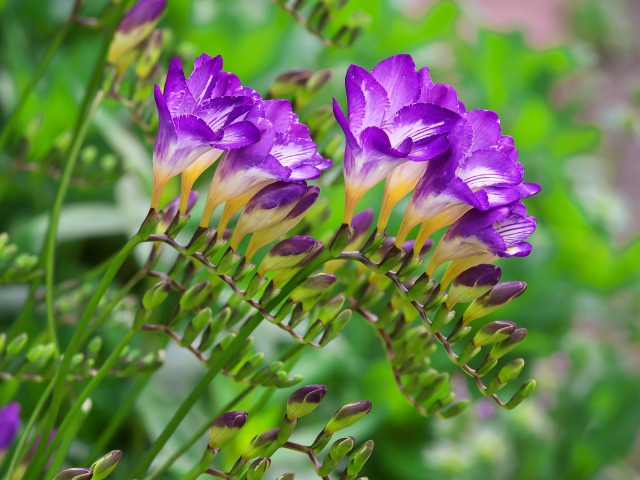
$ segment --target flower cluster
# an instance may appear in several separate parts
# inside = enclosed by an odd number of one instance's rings
[[[511,137],[501,134],[500,122],[496,113],[486,110],[467,110],[451,86],[433,83],[427,68],[417,71],[410,55],[397,55],[381,62],[370,72],[352,64],[346,76],[348,119],[334,99],[334,113],[346,136],[344,168],[346,199],[344,223],[350,224],[357,203],[366,191],[382,180],[387,180],[376,231],[384,232],[391,211],[401,198],[413,191],[395,242],[396,247],[402,248],[411,231],[420,224],[418,236],[412,246],[414,257],[418,257],[425,242],[438,230],[450,226],[435,250],[427,269],[427,274],[432,275],[440,264],[451,261],[441,284],[445,286],[462,271],[479,264],[491,263],[499,257],[526,256],[532,247],[524,240],[536,229],[535,219],[527,214],[521,199],[534,195],[541,189],[538,185],[523,182],[524,170],[518,159],[518,151]]]
[[[157,84],[154,92],[160,122],[153,157],[153,182],[151,208],[157,211],[164,187],[171,178],[181,174],[181,195],[178,212],[183,216],[190,206],[190,194],[195,181],[206,170],[219,160],[207,197],[200,226],[207,229],[215,209],[225,203],[217,231],[223,233],[232,215],[246,205],[231,242],[233,249],[248,233],[254,233],[248,252],[249,257],[259,248],[277,239],[298,223],[317,197],[319,189],[307,185],[306,181],[318,178],[333,163],[320,155],[306,125],[300,123],[288,100],[263,100],[259,94],[242,84],[236,75],[222,70],[222,58],[203,55],[196,59],[193,72],[186,79],[179,59],[174,58],[171,62],[163,91]]]

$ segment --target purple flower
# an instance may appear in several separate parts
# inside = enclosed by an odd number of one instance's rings
[[[499,207],[485,211],[472,210],[465,214],[449,228],[437,246],[426,270],[427,274],[431,276],[438,266],[447,261],[452,261],[444,275],[440,285],[444,287],[461,272],[473,266],[483,263],[494,263],[499,257],[526,256],[531,252],[531,245],[525,241],[536,229],[536,221],[534,217],[527,215],[524,204],[519,202],[511,205]]]
[[[446,154],[429,162],[424,175],[417,185],[405,214],[398,236],[398,241],[402,241],[415,226],[423,223],[416,242],[416,249],[435,231],[454,222],[472,208],[483,210],[515,202],[525,197],[533,195],[539,191],[539,186],[531,184],[522,184],[524,169],[517,159],[517,151],[512,145],[504,149],[500,143],[501,138],[499,118],[494,112],[475,110],[465,113],[449,136],[450,148]]]
[[[260,131],[261,136],[259,141],[243,148],[231,150],[225,154],[217,168],[209,190],[201,225],[206,228],[216,207],[226,201],[218,230],[224,229],[233,214],[240,208],[258,191],[267,185],[276,181],[294,182],[314,179],[319,177],[322,171],[333,165],[331,161],[323,158],[317,151],[317,146],[310,137],[309,128],[304,124],[298,122],[298,117],[292,110],[290,102],[286,100],[268,100],[255,104],[245,118],[252,121]]]
[[[139,0],[123,17],[116,30],[109,49],[108,56],[108,62],[112,64],[116,63],[126,54],[132,50],[141,43],[151,32],[159,20],[166,7],[166,0]]]
[[[422,88],[420,80],[421,73],[417,72],[410,55],[397,55],[380,62],[370,73],[356,65],[351,65],[345,79],[348,108],[348,121],[334,98],[334,113],[346,137],[344,164],[346,199],[344,223],[350,223],[356,205],[365,192],[385,178],[397,166],[407,161],[424,161],[444,153],[448,145],[446,135],[460,117],[451,110],[420,100]]]
[[[236,250],[240,242],[247,234],[271,227],[283,222],[286,218],[304,197],[308,189],[306,183],[302,182],[293,183],[285,182],[275,182],[265,187],[250,199],[239,219],[230,242],[232,248]]]
[[[21,409],[19,404],[17,402],[13,402],[6,405],[0,409],[0,454],[8,450],[13,442],[18,432],[20,419],[20,413]]]
[[[180,62],[176,57],[171,61],[163,93],[157,84],[155,88],[155,97],[159,118],[158,133],[154,147],[152,208],[157,209],[163,188],[169,179],[188,169],[198,158],[212,149],[219,150],[239,148],[255,142],[260,138],[260,132],[254,124],[241,118],[251,107],[258,97],[256,93],[242,85],[234,74],[222,71],[222,57],[212,58],[204,54],[195,60],[193,73],[186,79]],[[187,174],[191,180],[186,184],[189,188],[201,172],[213,162],[210,157],[204,162],[205,166],[198,164]],[[190,191],[183,190],[182,194],[185,199]]]

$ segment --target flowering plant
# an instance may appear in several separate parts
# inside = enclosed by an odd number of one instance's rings
[[[278,78],[267,99],[241,82],[236,74],[222,70],[222,57],[203,54],[195,59],[192,72],[186,77],[180,60],[174,57],[156,85],[148,67],[136,79],[152,89],[156,110],[149,211],[134,235],[95,275],[101,279],[71,301],[82,313],[73,318],[74,330],[65,339],[53,283],[54,251],[60,206],[55,207],[45,243],[44,277],[47,330],[35,338],[21,319],[10,333],[0,333],[0,352],[9,369],[1,379],[42,383],[41,401],[30,411],[22,410],[25,424],[19,437],[21,406],[13,401],[0,409],[0,454],[7,455],[8,478],[102,479],[110,476],[126,453],[116,449],[104,454],[131,404],[126,401],[80,467],[69,464],[70,445],[90,413],[94,393],[109,376],[147,379],[163,366],[165,346],[184,350],[202,365],[201,378],[192,390],[180,393],[181,401],[131,466],[133,478],[158,479],[208,431],[199,459],[184,478],[194,479],[204,474],[227,479],[260,479],[271,466],[271,457],[280,449],[304,453],[317,477],[326,478],[335,471],[344,479],[355,479],[372,453],[373,441],[357,445],[353,436],[332,440],[334,434],[364,418],[373,408],[368,400],[355,401],[338,409],[308,446],[291,440],[299,419],[313,412],[328,392],[324,385],[310,384],[291,392],[279,427],[261,432],[235,453],[235,462],[226,466],[217,457],[251,425],[252,411],[240,410],[238,404],[254,391],[263,391],[262,404],[278,389],[289,389],[303,380],[291,372],[303,351],[328,347],[355,321],[366,323],[382,341],[396,385],[411,406],[423,415],[450,418],[463,412],[471,401],[459,398],[450,380],[451,370],[471,377],[480,393],[502,408],[513,409],[532,393],[536,382],[528,379],[505,398],[497,393],[524,370],[522,358],[503,360],[525,337],[527,331],[508,321],[478,321],[525,292],[524,282],[499,282],[503,269],[493,264],[500,259],[527,256],[533,247],[527,241],[537,225],[521,200],[539,193],[539,185],[524,182],[524,170],[512,138],[503,134],[496,112],[466,109],[452,86],[434,83],[427,68],[417,69],[410,54],[391,55],[370,71],[353,64],[345,71],[346,111],[335,98],[332,111],[344,139],[344,150],[327,148],[334,122],[320,111],[304,118],[291,102],[272,93],[305,86],[301,104],[326,83],[328,76],[293,72]],[[152,32],[167,2],[141,0],[126,14],[107,38],[104,56],[112,67],[96,95],[89,89],[69,158],[72,170],[89,116],[105,95],[121,101],[137,115],[142,106],[123,101],[119,88],[137,54],[143,64],[155,56],[159,37]],[[206,390],[220,388],[219,375],[245,388],[160,464],[160,455]],[[106,334],[117,306],[135,287],[141,290],[123,336],[104,353],[100,333]],[[333,170],[343,168],[345,203],[341,226],[326,221],[336,206],[323,203],[323,189]],[[122,289],[112,289],[113,281],[135,250],[147,258]],[[274,353],[254,339],[265,332],[281,331],[290,344]],[[355,210],[366,193],[384,180],[386,186],[378,209]],[[410,194],[400,228],[394,233],[388,220]],[[439,351],[451,361],[451,369],[437,369],[430,358]],[[37,276],[36,263],[22,258],[19,274]],[[180,175],[180,194],[167,199],[173,178]],[[209,174],[207,195],[199,195],[197,180]],[[142,380],[130,399],[133,403],[146,386]],[[56,205],[62,205],[66,187],[62,185]],[[211,224],[217,209],[223,204],[215,229]],[[190,223],[191,213],[200,220],[194,229]]]

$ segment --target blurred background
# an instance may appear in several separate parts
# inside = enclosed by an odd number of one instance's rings
[[[160,26],[166,30],[161,67],[175,54],[187,62],[201,52],[224,55],[225,69],[236,72],[242,81],[264,94],[282,71],[299,68],[332,70],[333,77],[306,108],[328,105],[334,95],[344,105],[344,73],[351,62],[369,69],[390,54],[412,53],[418,67],[429,66],[434,81],[452,84],[468,108],[494,109],[500,115],[504,134],[513,135],[529,181],[542,184],[543,192],[526,203],[540,225],[533,237],[534,252],[523,260],[501,262],[506,280],[526,280],[529,290],[492,319],[511,319],[530,333],[518,352],[528,360],[524,377],[539,381],[535,395],[514,411],[501,411],[483,398],[458,418],[447,420],[421,417],[397,391],[383,349],[371,329],[355,320],[329,351],[307,352],[295,370],[309,383],[326,383],[330,392],[322,406],[327,416],[342,403],[366,397],[375,409],[356,429],[357,439],[373,438],[377,447],[365,470],[371,479],[640,479],[640,155],[640,2],[635,0],[441,1],[419,0],[351,0],[340,15],[363,11],[369,17],[359,38],[348,48],[327,47],[278,6],[266,0],[171,0]],[[97,113],[73,180],[59,230],[58,281],[71,281],[115,252],[146,214],[150,190],[151,143],[125,107],[108,99]],[[101,40],[95,29],[75,26],[20,116],[15,134],[0,158],[0,231],[6,231],[23,252],[38,253],[60,171],[61,151],[68,142],[78,105]],[[71,7],[71,0],[0,0],[0,117],[4,122]],[[179,350],[168,349],[166,364],[155,376],[112,446],[125,451],[125,464],[133,465],[148,437],[155,437],[185,391],[202,373],[202,367]],[[194,411],[168,451],[236,391],[223,380]],[[6,330],[27,295],[26,285],[0,285],[0,331]],[[126,396],[127,387],[113,380],[101,388],[94,404],[107,425],[112,404]],[[252,433],[277,423],[288,391],[276,396],[262,414],[252,418]],[[323,197],[331,212],[328,225],[338,228],[344,203],[340,184],[324,185]],[[74,447],[80,458],[103,425],[87,425]],[[174,470],[173,479],[200,458],[201,446],[188,453]],[[275,350],[288,341],[265,329],[261,348]],[[358,206],[378,208],[383,189],[379,185]],[[453,381],[460,397],[477,397],[477,392],[454,375]],[[25,410],[37,400],[37,385],[20,392]],[[83,7],[87,17],[100,12],[106,2],[95,0]],[[406,201],[395,209],[391,230],[398,228]],[[105,332],[108,341],[117,341],[120,331]],[[121,309],[122,328],[126,328],[127,310]],[[338,161],[332,178],[341,183]],[[167,198],[177,193],[178,183],[171,185]],[[197,183],[205,193],[209,176]]]

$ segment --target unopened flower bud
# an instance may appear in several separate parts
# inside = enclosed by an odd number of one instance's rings
[[[28,341],[28,335],[25,333],[21,333],[12,339],[8,344],[6,348],[7,352],[7,355],[11,356],[12,355],[16,355],[21,352],[26,345]]]
[[[122,452],[118,450],[115,450],[108,453],[99,459],[90,467],[93,472],[93,477],[90,477],[94,480],[102,480],[108,477],[116,467],[118,463],[122,456]]]
[[[247,480],[261,480],[266,472],[269,468],[271,464],[271,460],[268,458],[257,458],[250,466],[247,472]]]
[[[325,396],[327,389],[327,387],[323,385],[309,385],[296,390],[289,398],[287,404],[286,415],[289,420],[293,420],[311,413],[315,409]]]
[[[254,437],[251,441],[249,446],[246,450],[242,455],[243,460],[247,460],[253,458],[259,455],[269,447],[276,441],[278,436],[279,431],[278,427],[264,432]]]
[[[295,480],[295,474],[293,473],[285,473],[277,478],[277,480]]]
[[[515,408],[527,398],[532,394],[536,387],[536,381],[532,379],[525,382],[507,403],[506,408],[510,410]]]
[[[325,427],[324,432],[328,434],[332,434],[340,430],[348,427],[354,424],[370,412],[372,405],[371,401],[363,400],[345,405],[336,412]]]
[[[502,269],[496,265],[486,264],[481,264],[464,271],[454,279],[448,292],[447,305],[449,308],[458,303],[465,303],[470,302],[480,297],[486,293],[497,284],[500,279],[502,273]]]
[[[503,340],[509,337],[514,332],[516,327],[515,323],[506,321],[496,321],[488,324],[481,328],[475,335],[472,341],[475,345],[480,347],[492,344]]]
[[[163,33],[161,29],[156,29],[150,35],[141,54],[136,63],[136,70],[135,68],[136,76],[140,79],[146,79],[152,71],[159,59],[162,52],[163,38]]]
[[[93,477],[93,471],[88,468],[70,468],[62,471],[53,479],[56,480],[91,480]]]
[[[353,229],[353,235],[348,244],[349,249],[357,249],[361,247],[371,226],[373,220],[374,210],[372,209],[365,209],[354,216],[351,222],[351,226]]]
[[[245,424],[248,416],[247,412],[241,411],[233,411],[222,414],[215,420],[209,432],[209,448],[213,449],[217,448],[231,440]]]
[[[135,48],[149,35],[159,20],[165,9],[166,5],[166,0],[139,0],[123,17],[116,30],[110,46],[107,59],[110,64],[116,64],[121,57]]]
[[[311,237],[307,236],[294,236],[278,243],[268,252],[258,269],[259,275],[263,276],[268,272],[298,267],[303,263],[309,263],[307,257],[311,256],[313,258],[319,253],[323,246],[322,242],[318,242]]]
[[[4,452],[9,449],[15,438],[18,432],[20,420],[20,415],[21,407],[17,402],[13,402],[6,405],[0,409],[0,455]]]
[[[146,311],[150,311],[162,304],[167,297],[170,289],[170,285],[166,282],[162,281],[159,282],[148,290],[147,290],[143,296],[142,303],[143,306]]]
[[[332,285],[336,282],[337,276],[330,274],[321,273],[310,277],[304,281],[294,290],[290,296],[291,300],[295,302],[300,302],[305,299],[317,296],[321,294]]]
[[[463,324],[468,324],[474,320],[487,315],[500,308],[519,296],[525,291],[527,285],[523,282],[505,282],[495,286],[485,294],[471,303],[465,312],[463,318]]]
[[[345,248],[349,243],[354,233],[353,229],[350,225],[345,223],[339,228],[329,246],[330,253],[334,255],[339,255]]]
[[[372,454],[374,446],[373,440],[369,440],[362,445],[355,451],[351,455],[349,459],[346,471],[348,475],[354,476],[358,474]]]
[[[524,328],[519,328],[514,331],[508,338],[494,345],[492,349],[489,354],[489,359],[497,359],[502,357],[514,349],[517,345],[523,341],[528,331]]]

